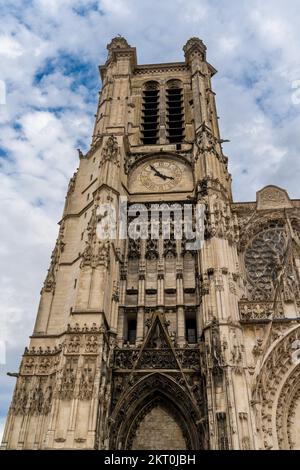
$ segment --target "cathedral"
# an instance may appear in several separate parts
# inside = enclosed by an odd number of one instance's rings
[[[284,189],[270,185],[257,191],[256,202],[233,202],[227,156],[223,152],[212,82],[217,70],[207,61],[206,46],[199,38],[191,38],[186,42],[183,62],[138,65],[135,49],[120,35],[110,41],[106,63],[99,68],[102,82],[91,145],[86,155],[79,149],[79,165],[69,184],[57,240],[43,287],[34,330],[21,360],[14,393],[8,413],[1,449],[180,450],[279,450],[300,449],[300,200],[292,200]]]

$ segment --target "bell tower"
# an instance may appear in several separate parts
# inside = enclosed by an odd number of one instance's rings
[[[276,406],[268,419],[265,382],[268,355],[274,352],[273,324],[279,303],[285,319],[283,330],[294,339],[298,314],[299,242],[297,228],[297,205],[281,188],[269,187],[259,192],[257,203],[233,203],[227,157],[223,153],[212,81],[216,71],[207,61],[205,45],[199,38],[191,38],[184,47],[185,62],[137,65],[136,50],[120,35],[109,42],[107,62],[99,68],[102,81],[90,150],[84,155],[79,149],[79,168],[70,180],[57,240],[43,287],[33,334],[22,358],[2,444],[2,449],[144,449],[149,450],[248,449],[288,447],[283,437],[278,442],[276,423]],[[267,282],[265,270],[261,275],[263,281],[258,287],[255,264],[262,241],[255,241],[262,226],[270,217],[282,235],[271,234],[289,255],[271,263]],[[295,280],[291,294],[279,301],[280,293],[287,291],[285,261],[292,258]],[[298,414],[296,391],[292,403]],[[299,377],[293,367],[293,377],[297,386]],[[254,239],[248,246],[247,234]]]

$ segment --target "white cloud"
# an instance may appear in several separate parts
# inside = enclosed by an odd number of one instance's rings
[[[107,0],[102,0],[101,5],[104,11],[113,15],[120,16],[126,16],[130,14],[131,12],[131,8],[130,10],[129,4],[136,3],[134,2],[123,0],[113,0],[115,1]]]
[[[23,54],[23,49],[21,45],[14,39],[8,36],[2,35],[0,37],[0,55],[4,55],[10,57],[14,59],[19,56]]]

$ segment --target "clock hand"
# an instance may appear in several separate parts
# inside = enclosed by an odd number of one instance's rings
[[[155,175],[165,180],[168,178],[167,176],[159,172],[154,166],[150,165],[150,168],[154,171]]]
[[[174,180],[174,177],[165,175],[164,174],[165,178],[166,179]]]

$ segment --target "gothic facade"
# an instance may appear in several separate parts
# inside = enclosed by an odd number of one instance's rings
[[[223,152],[211,79],[217,71],[207,62],[205,45],[197,38],[190,39],[184,47],[185,62],[137,65],[136,50],[118,36],[109,43],[107,61],[100,69],[102,83],[91,146],[85,155],[79,149],[79,168],[70,181],[58,236],[44,284],[33,334],[22,358],[2,443],[2,449],[147,449],[151,450],[202,449],[300,449],[300,295],[300,200],[291,200],[285,190],[271,185],[259,191],[255,202],[237,203],[232,200],[228,159]],[[193,210],[199,203],[203,209],[203,241],[200,249],[187,249],[188,239],[176,236],[176,223],[171,214],[170,237],[164,237],[160,227],[166,213],[161,209],[157,238],[120,236],[121,218],[116,217],[116,237],[99,237],[98,226],[111,226],[110,207],[118,214],[125,198],[128,202],[125,217],[131,223],[136,205],[175,204],[179,213],[187,205]],[[146,230],[152,222],[147,217],[143,223]]]

